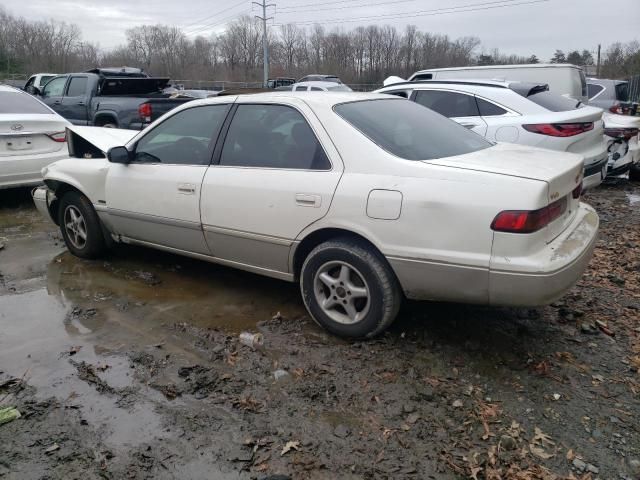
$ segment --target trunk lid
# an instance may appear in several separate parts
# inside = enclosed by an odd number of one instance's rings
[[[555,202],[566,202],[566,207],[562,215],[548,225],[547,230],[547,242],[551,241],[564,231],[576,214],[579,200],[573,198],[572,192],[581,184],[583,176],[583,157],[579,155],[511,144],[498,144],[490,148],[459,156],[427,161],[426,163],[456,168],[486,172],[496,174],[536,180],[547,183],[547,205],[540,205],[540,209]],[[505,211],[510,206],[505,205]]]
[[[0,157],[15,157],[39,155],[59,151],[66,143],[53,141],[47,134],[64,132],[69,123],[56,114],[0,114]]]

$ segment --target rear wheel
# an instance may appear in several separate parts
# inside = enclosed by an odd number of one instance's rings
[[[82,258],[91,259],[96,258],[103,254],[106,248],[100,221],[89,200],[83,195],[77,192],[72,191],[65,194],[61,200],[58,212],[58,218],[61,231],[67,248],[75,255]]]
[[[635,163],[637,164],[632,165],[630,170],[629,173],[629,180],[631,181],[640,182],[640,164]]]
[[[383,257],[376,251],[365,244],[349,239],[339,239],[326,242],[316,247],[307,257],[302,267],[300,284],[304,302],[313,319],[321,326],[331,332],[340,336],[354,338],[371,338],[385,330],[393,321],[397,315],[402,299],[401,291],[395,275]]]

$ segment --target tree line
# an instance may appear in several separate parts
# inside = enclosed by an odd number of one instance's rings
[[[0,6],[0,73],[68,72],[85,70],[97,66],[137,66],[154,75],[193,80],[260,81],[262,77],[262,29],[260,21],[246,15],[230,23],[222,34],[191,38],[179,27],[164,25],[142,25],[126,31],[126,43],[109,50],[100,49],[97,45],[84,40],[77,25],[52,21],[30,21],[12,15]],[[346,30],[340,28],[326,29],[318,24],[309,28],[286,24],[270,27],[268,36],[271,76],[289,76],[297,78],[308,73],[329,73],[338,75],[347,83],[379,83],[389,75],[406,76],[419,69],[456,66],[536,63],[540,61],[537,56],[506,55],[497,50],[483,52],[480,39],[472,36],[457,38],[421,31],[411,24],[400,30],[393,26],[368,25]],[[617,78],[640,73],[640,45],[637,41],[624,44],[616,43],[608,47],[603,54],[602,75]],[[549,61],[556,63],[593,64],[593,55],[587,50],[565,53],[559,49]]]

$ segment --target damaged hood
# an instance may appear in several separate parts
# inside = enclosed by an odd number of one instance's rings
[[[98,127],[75,126],[68,126],[67,129],[85,140],[106,154],[109,149],[118,146],[124,146],[134,137],[141,132],[133,130],[117,129]]]

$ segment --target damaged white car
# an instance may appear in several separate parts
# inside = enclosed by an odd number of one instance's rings
[[[580,155],[512,145],[495,145],[463,127],[415,103],[387,95],[328,92],[296,94],[283,92],[192,101],[173,110],[140,133],[70,126],[69,147],[71,158],[54,163],[43,171],[46,186],[33,191],[37,208],[59,225],[70,252],[84,258],[98,258],[112,241],[148,246],[299,283],[305,305],[315,321],[335,334],[347,337],[372,337],[387,328],[396,316],[403,298],[497,305],[540,305],[556,300],[580,278],[591,257],[600,220],[594,210],[580,201],[583,170]]]
[[[613,177],[623,175],[628,172],[630,180],[636,181],[640,181],[640,145],[639,141],[640,123],[640,118],[636,116],[632,116],[612,114],[605,112],[603,118],[605,125],[604,133],[607,140],[608,152],[608,176]]]

